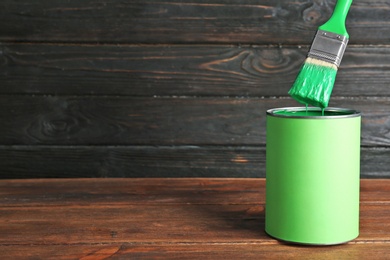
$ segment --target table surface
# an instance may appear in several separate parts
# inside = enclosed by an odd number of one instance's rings
[[[388,259],[390,251],[390,180],[361,180],[360,225],[360,236],[347,244],[321,247],[301,246],[283,243],[273,239],[264,233],[265,179],[189,178],[147,179],[46,179],[24,180],[0,180],[0,245],[1,259],[126,259],[333,259]]]

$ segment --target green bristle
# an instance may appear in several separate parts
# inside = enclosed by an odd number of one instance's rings
[[[288,93],[297,101],[306,105],[310,105],[320,107],[325,109],[328,105],[333,88],[337,72],[337,66],[323,61],[311,58],[307,58],[302,67],[292,87]]]

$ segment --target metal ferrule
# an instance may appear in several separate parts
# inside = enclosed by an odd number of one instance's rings
[[[322,30],[318,30],[314,39],[312,45],[308,54],[308,57],[325,61],[333,64],[339,67],[346,48],[349,39],[345,36]]]

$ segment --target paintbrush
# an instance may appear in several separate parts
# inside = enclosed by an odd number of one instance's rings
[[[333,88],[337,72],[349,39],[349,35],[345,26],[345,22],[352,0],[338,0],[331,17],[326,23],[319,27],[313,41],[306,59],[293,85],[288,93],[297,101],[306,105],[311,105],[323,108],[327,108]]]

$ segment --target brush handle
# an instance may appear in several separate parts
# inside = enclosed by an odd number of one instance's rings
[[[350,7],[352,3],[352,0],[338,0],[334,9],[333,13],[331,17],[326,23],[319,27],[320,30],[328,31],[331,32],[345,36],[345,37],[349,38],[349,35],[346,29],[345,24],[346,18]]]

